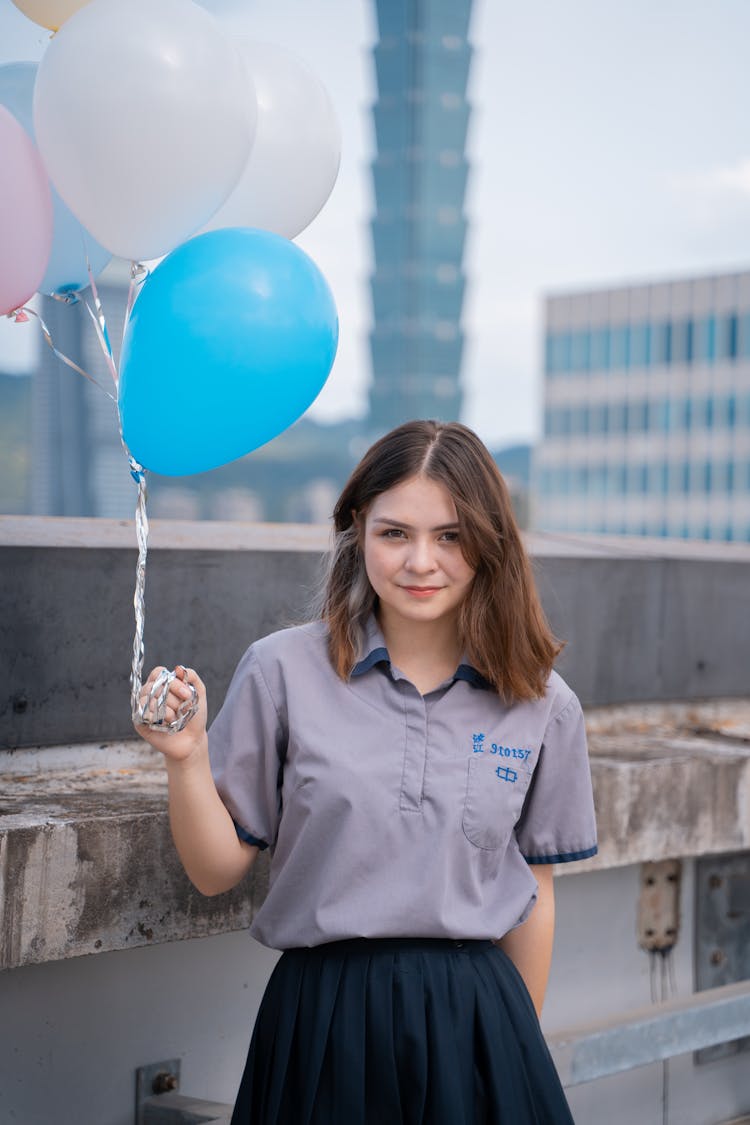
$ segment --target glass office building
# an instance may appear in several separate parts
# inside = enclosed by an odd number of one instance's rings
[[[750,541],[750,271],[710,277],[550,296],[546,301],[544,437],[535,457],[536,526],[542,529],[724,540]]]
[[[373,171],[376,212],[371,225],[375,267],[371,282],[374,324],[370,339],[373,372],[368,430],[377,434],[413,417],[459,418],[461,407],[460,373],[463,345],[461,318],[465,284],[462,265],[467,223],[463,211],[468,168],[465,149],[470,110],[466,94],[472,51],[467,38],[472,0],[376,0],[379,40],[374,51],[378,93],[374,114],[377,150]]]

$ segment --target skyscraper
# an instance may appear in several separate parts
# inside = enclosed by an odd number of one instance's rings
[[[459,381],[463,344],[461,317],[465,284],[462,263],[467,224],[463,211],[468,168],[465,149],[470,110],[466,95],[472,50],[467,38],[472,0],[376,0],[379,40],[374,52],[379,98],[374,108],[377,154],[373,166],[376,212],[372,225],[375,267],[371,282],[374,324],[370,339],[373,375],[367,430],[378,434],[412,417],[459,418],[462,398]]]

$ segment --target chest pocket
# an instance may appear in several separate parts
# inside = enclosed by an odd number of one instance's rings
[[[462,826],[465,837],[474,845],[485,850],[497,850],[506,846],[512,830],[521,812],[530,777],[527,770],[518,762],[481,755],[468,758],[466,790],[462,820]]]

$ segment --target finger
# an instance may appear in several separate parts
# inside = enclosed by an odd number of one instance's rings
[[[163,666],[158,666],[153,668],[144,684],[151,684],[161,675],[168,670]]]

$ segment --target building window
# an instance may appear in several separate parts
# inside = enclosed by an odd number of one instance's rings
[[[593,370],[605,370],[609,368],[610,364],[610,336],[608,327],[599,327],[591,330],[590,359],[590,368]]]
[[[750,312],[745,312],[738,319],[738,354],[746,358],[750,356]]]
[[[614,369],[628,368],[630,360],[630,338],[629,327],[626,325],[612,327],[610,338],[610,366]]]
[[[630,365],[635,368],[640,367],[648,367],[651,361],[652,333],[651,325],[646,321],[632,326],[630,332]]]
[[[573,332],[571,343],[571,366],[574,371],[588,371],[590,367],[590,335],[588,331],[584,330]]]
[[[673,362],[689,365],[693,362],[694,336],[694,327],[692,319],[687,319],[674,322],[672,326],[671,341],[671,353]]]
[[[670,322],[660,322],[654,326],[653,335],[653,341],[652,362],[657,365],[669,365],[671,361],[672,337],[672,330]]]
[[[719,324],[718,345],[718,357],[722,359],[734,359],[737,357],[738,337],[738,317],[736,313],[732,313],[722,317]]]
[[[713,362],[716,356],[716,321],[714,316],[711,315],[700,320],[698,324],[698,344],[697,355],[699,360],[708,363]]]

